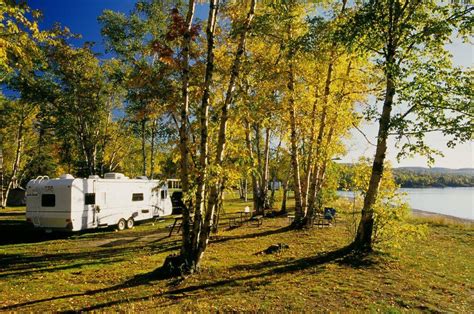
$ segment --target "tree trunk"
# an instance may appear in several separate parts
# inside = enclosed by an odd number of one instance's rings
[[[281,166],[279,165],[274,165],[272,168],[271,172],[272,176],[272,185],[270,199],[270,208],[273,208],[275,200],[275,187],[277,180],[277,167]],[[279,154],[282,141],[281,136],[279,142],[279,143],[277,146],[275,151],[276,151],[275,155],[274,160],[278,162],[279,160]]]
[[[21,118],[20,116],[20,121],[17,132],[15,158],[12,167],[12,172],[5,191],[1,206],[5,209],[10,189],[15,185],[17,181],[17,177],[20,167],[20,163],[22,154],[23,146],[23,138],[24,124],[26,117],[22,114]],[[2,166],[3,164],[3,154],[2,156]],[[2,189],[3,191],[3,184]],[[3,176],[3,170],[2,173]],[[3,182],[3,177],[2,180]]]
[[[254,123],[254,127],[253,128],[255,132],[255,149],[257,161],[257,171],[259,175],[258,177],[259,181],[259,185],[261,188],[262,180],[262,176],[263,170],[262,172],[263,167],[262,162],[261,141],[261,132],[260,123],[256,122],[258,123]]]
[[[2,145],[3,145],[2,141],[3,141],[2,137],[0,135],[0,206],[1,208],[5,208],[6,207],[5,204],[4,199],[5,201],[4,188],[4,167],[3,150]]]
[[[318,196],[316,195],[317,191],[318,181],[320,176],[321,164],[321,156],[322,146],[326,124],[329,96],[331,91],[332,75],[334,64],[335,50],[335,46],[334,44],[331,51],[330,62],[328,68],[325,84],[325,87],[323,97],[323,105],[320,124],[317,138],[316,143],[315,164],[313,166],[313,176],[309,192],[308,209],[308,213],[306,219],[306,227],[312,227],[314,219],[315,213],[315,202]]]
[[[182,224],[182,244],[180,254],[181,260],[188,264],[191,258],[192,246],[192,240],[191,230],[193,206],[190,195],[189,178],[189,146],[188,127],[189,105],[189,73],[190,69],[189,58],[191,39],[192,20],[193,20],[195,8],[195,0],[189,0],[188,5],[188,10],[186,18],[186,30],[184,34],[183,49],[182,53],[183,57],[182,69],[182,93],[183,103],[180,112],[180,123],[179,134],[180,140],[179,144],[180,154],[180,171],[181,187],[183,195],[183,201],[185,205],[182,213],[183,217]],[[190,265],[185,265],[185,270],[190,268]]]
[[[275,172],[274,174],[273,172],[271,183],[271,192],[270,196],[269,201],[270,208],[273,208],[274,204],[275,196],[275,190],[276,192],[275,186],[277,181]]]
[[[211,230],[214,234],[218,232],[218,227],[221,214],[225,214],[224,207],[223,207],[226,179],[224,178],[221,183],[218,198],[218,202],[216,205],[215,214],[212,220],[212,226]]]
[[[107,118],[105,122],[104,131],[102,137],[102,141],[99,152],[99,159],[98,164],[100,164],[100,170],[99,174],[103,177],[104,176],[104,172],[106,148],[107,148],[109,140],[108,136],[109,130],[109,124],[111,120],[112,112],[109,108],[109,110],[110,110],[107,116]]]
[[[358,228],[356,236],[353,243],[355,249],[363,251],[372,251],[372,236],[374,223],[373,206],[375,204],[384,169],[384,163],[386,155],[388,133],[390,126],[392,105],[396,89],[393,77],[395,49],[390,42],[387,49],[387,57],[385,74],[386,76],[386,89],[384,102],[381,117],[379,121],[379,126],[376,151],[373,163],[371,175],[367,192],[364,199],[364,205],[362,211],[362,216]]]
[[[309,145],[307,152],[308,157],[306,161],[306,173],[303,181],[302,188],[302,198],[304,203],[303,207],[307,208],[307,213],[304,219],[308,220],[308,216],[311,216],[311,200],[312,200],[310,195],[312,190],[311,191],[311,186],[312,178],[314,174],[313,157],[314,143],[315,139],[316,119],[316,113],[318,97],[317,88],[316,89],[316,98],[313,103],[311,115],[311,123]]]
[[[271,129],[267,128],[265,134],[265,139],[264,143],[263,154],[261,148],[261,141],[260,126],[257,122],[254,127],[255,133],[255,144],[257,159],[257,169],[258,177],[253,171],[253,177],[252,175],[254,190],[254,210],[257,215],[263,215],[265,210],[270,208],[268,196],[268,184],[269,154],[269,150],[270,130]],[[246,141],[249,143],[251,141]]]
[[[336,52],[337,46],[333,42],[330,53],[330,61],[328,68],[323,96],[323,105],[319,131],[316,143],[315,162],[312,166],[312,172],[313,170],[310,186],[308,192],[308,212],[306,218],[306,227],[312,227],[316,210],[315,206],[319,208],[320,200],[319,190],[323,184],[327,161],[327,156],[321,156],[324,134],[326,125],[329,96],[331,92],[332,75],[337,51]],[[343,0],[340,14],[343,14],[346,8],[347,0]],[[346,74],[347,78],[349,75],[351,61],[349,63],[348,70]],[[330,138],[326,146],[328,147],[330,143]],[[331,124],[331,128],[335,127]],[[344,90],[344,84],[342,90]]]
[[[318,210],[321,211],[322,203],[322,198],[321,193],[325,180],[325,176],[328,162],[330,161],[331,156],[329,153],[329,149],[332,142],[333,137],[335,129],[337,124],[338,113],[337,111],[333,113],[333,117],[329,123],[330,126],[325,145],[325,149],[324,154],[321,158],[323,163],[318,167],[318,175],[314,195],[316,195],[315,204],[312,205]],[[351,68],[351,62],[349,62],[345,76],[348,79],[350,74]],[[345,89],[345,81],[341,88],[340,95],[344,95]],[[337,102],[342,102],[344,97],[345,96],[341,96],[337,98]]]
[[[227,88],[226,96],[222,108],[216,153],[215,165],[222,171],[222,168],[226,146],[227,124],[229,117],[228,113],[230,105],[232,102],[236,81],[239,75],[241,60],[245,47],[246,37],[255,12],[256,0],[251,0],[250,8],[244,23],[244,27],[241,33],[237,49],[231,70],[231,74]],[[223,184],[223,179],[218,179],[216,183],[211,188],[209,197],[207,210],[210,214],[212,216],[218,203],[219,197],[223,193],[219,193]],[[219,177],[222,178],[223,173],[219,173]]]
[[[289,78],[288,82],[289,98],[290,123],[291,135],[290,139],[291,143],[291,159],[293,178],[294,183],[295,205],[295,218],[293,226],[300,227],[302,223],[305,216],[305,210],[302,206],[302,200],[301,185],[300,176],[299,161],[297,132],[296,111],[296,107],[294,95],[295,91],[294,90],[294,72],[293,65],[291,60],[289,60],[289,73],[288,71]]]
[[[245,202],[247,202],[247,197],[248,191],[247,187],[248,181],[246,177],[242,179],[240,179],[239,184],[239,198]]]
[[[155,158],[155,140],[157,123],[157,119],[153,119],[151,133],[151,139],[150,158],[150,179],[152,179],[154,178]]]
[[[281,206],[280,213],[282,215],[287,213],[287,202],[288,186],[290,177],[289,175],[283,183],[282,181],[283,189],[283,194]]]
[[[81,172],[83,172],[83,175],[89,172],[89,164],[90,166],[89,156],[87,150],[86,137],[84,124],[80,116],[77,116],[77,122],[80,128],[79,130],[80,130],[78,135],[80,148],[81,148],[81,152],[83,156],[83,161],[85,161],[85,169],[83,164],[81,164]]]
[[[269,176],[269,149],[270,133],[270,129],[266,127],[265,136],[264,148],[263,157],[263,164],[260,169],[260,176],[261,180],[259,186],[260,188],[258,192],[258,202],[259,206],[256,214],[263,215],[265,212],[265,210],[270,209],[270,205],[268,192]]]
[[[244,193],[244,201],[247,202],[248,200],[248,182],[247,177],[245,177],[244,182],[244,189],[243,187]]]
[[[101,129],[98,129],[92,133],[86,129],[86,136],[85,141],[87,158],[88,162],[88,174],[86,175],[92,175],[96,174],[97,164],[96,165],[97,159],[98,137],[100,130]]]
[[[208,23],[206,32],[207,34],[207,59],[205,76],[204,89],[201,106],[199,114],[200,118],[200,151],[198,183],[196,197],[196,208],[193,229],[193,247],[196,249],[193,257],[193,272],[199,268],[200,262],[208,242],[214,210],[214,207],[206,210],[205,206],[206,186],[208,167],[208,153],[209,155],[208,140],[209,108],[210,91],[212,82],[212,78],[214,70],[214,39],[218,8],[219,4],[219,0],[210,0]],[[203,221],[203,212],[205,216]]]
[[[329,163],[330,157],[327,151],[331,143],[337,118],[337,112],[336,112],[331,122],[326,144],[326,151],[321,165],[318,170],[317,175],[318,173],[317,182],[315,188],[315,196],[316,194],[315,204],[312,205],[316,210],[321,211],[322,203],[322,197],[321,192],[325,181],[325,177],[328,161]],[[313,211],[314,214],[314,208]]]
[[[243,200],[244,198],[244,194],[243,179],[240,179],[239,182],[239,188],[238,186],[239,194],[239,199]]]
[[[219,0],[211,0],[209,7],[209,13],[207,27],[207,58],[205,76],[204,88],[201,105],[198,113],[198,117],[200,124],[200,154],[198,164],[198,169],[197,188],[194,215],[194,220],[191,215],[190,209],[187,205],[183,210],[183,239],[181,248],[181,252],[179,256],[168,256],[164,263],[163,268],[171,275],[184,275],[191,274],[198,270],[201,259],[208,241],[208,234],[207,229],[210,230],[212,215],[209,211],[205,211],[205,218],[203,215],[205,208],[206,186],[208,162],[208,134],[209,112],[209,103],[210,91],[214,66],[214,38]],[[183,52],[185,56],[185,70],[183,72],[183,93],[184,105],[181,111],[180,143],[181,161],[181,176],[185,185],[183,188],[183,193],[189,193],[189,179],[186,165],[188,160],[189,150],[183,146],[187,145],[187,130],[189,106],[189,61],[190,33],[195,6],[194,1],[190,0],[186,19],[187,27]],[[185,198],[190,196],[185,195]]]
[[[262,194],[264,197],[263,201],[264,207],[264,209],[268,209],[270,208],[268,196],[269,174],[269,162],[270,144],[269,146],[270,138],[270,128],[267,127],[265,136],[264,161],[263,173],[262,177],[263,179],[262,186],[262,190],[263,188]]]
[[[147,175],[147,170],[146,151],[146,120],[144,119],[142,120],[141,121],[141,146],[142,156],[142,175],[145,176]]]
[[[260,189],[259,185],[259,181],[254,170],[251,172],[252,186],[252,190],[253,196],[252,194],[253,205],[254,211],[257,211],[259,207],[258,200],[259,200],[258,195]],[[245,121],[245,136],[246,144],[248,152],[249,159],[250,159],[252,163],[252,168],[255,164],[254,160],[253,147],[252,149],[251,129],[250,124],[246,119]]]
[[[91,155],[92,153],[91,159],[92,163],[91,164],[91,174],[96,174],[97,170],[97,143],[94,143],[93,145]]]

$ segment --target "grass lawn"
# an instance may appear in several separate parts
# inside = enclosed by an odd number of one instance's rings
[[[203,260],[201,272],[183,281],[154,279],[153,271],[162,264],[166,256],[179,250],[180,235],[168,236],[169,220],[155,224],[147,223],[126,231],[103,230],[73,235],[46,235],[28,230],[24,224],[24,208],[0,211],[0,311],[47,311],[116,310],[137,311],[153,309],[167,312],[190,311],[336,311],[345,312],[351,310],[412,311],[473,312],[474,300],[472,296],[474,275],[474,229],[471,224],[448,222],[443,219],[421,218],[413,219],[413,223],[427,222],[431,231],[427,239],[414,242],[397,254],[376,254],[361,260],[338,254],[337,250],[350,242],[350,236],[346,227],[348,216],[341,214],[335,227],[316,228],[308,231],[288,231],[288,218],[265,219],[262,226],[243,226],[230,230],[223,224],[218,235],[214,236]],[[274,255],[255,254],[276,243],[286,243],[290,248]],[[246,204],[230,197],[226,204],[226,212],[241,210]]]

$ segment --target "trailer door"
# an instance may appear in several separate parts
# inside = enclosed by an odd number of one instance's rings
[[[107,223],[103,221],[107,211],[106,209],[107,205],[106,200],[106,193],[104,189],[104,184],[96,181],[94,181],[95,203],[93,210],[93,214],[95,226],[99,226]]]
[[[26,194],[26,218],[30,220],[34,225],[39,226],[40,224],[40,194],[35,184],[28,184]]]

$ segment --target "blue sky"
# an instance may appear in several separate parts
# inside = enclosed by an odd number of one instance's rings
[[[72,32],[82,35],[82,39],[74,39],[70,42],[77,46],[82,46],[84,42],[95,42],[94,51],[100,53],[104,53],[104,47],[100,32],[100,26],[97,19],[105,9],[109,9],[126,13],[130,12],[133,8],[136,0],[42,0],[29,0],[28,3],[32,8],[40,10],[43,14],[43,18],[40,24],[41,28],[51,28],[57,21],[63,26],[68,27]],[[202,19],[207,18],[207,13],[203,5],[198,5],[196,11],[196,17]]]
[[[97,18],[105,8],[126,13],[130,11],[133,7],[135,0],[77,0],[73,1],[55,0],[29,0],[29,4],[32,8],[41,10],[44,16],[40,26],[48,29],[56,22],[68,27],[71,31],[82,35],[81,39],[72,40],[73,45],[80,46],[85,42],[95,42],[94,51],[100,53],[104,53],[104,48],[100,32],[100,27]],[[461,168],[474,167],[473,141],[458,146],[454,149],[447,149],[445,139],[439,134],[430,134],[427,141],[435,148],[443,151],[445,158],[438,157],[434,166],[454,168]],[[361,155],[372,157],[374,153],[373,147],[366,142],[362,135],[357,132],[353,132],[353,138],[347,142],[349,153],[342,161],[349,162],[356,161]],[[463,44],[459,42],[455,42],[448,48],[452,51],[455,64],[472,68],[473,62],[473,50],[472,45]],[[421,157],[403,160],[399,164],[395,159],[397,151],[392,140],[389,147],[388,157],[392,162],[394,166],[426,166],[426,159]],[[377,131],[377,124],[366,124],[361,127],[374,142]],[[198,6],[196,16],[202,19],[207,18],[204,6]]]
[[[74,33],[82,34],[82,39],[72,40],[73,45],[81,46],[85,41],[96,42],[96,46],[94,50],[97,52],[103,52],[103,45],[100,33],[100,27],[97,19],[104,9],[110,9],[118,11],[127,12],[131,10],[135,2],[134,0],[78,0],[72,1],[50,0],[31,0],[27,2],[32,8],[41,10],[43,14],[43,19],[40,25],[45,28],[50,28],[58,21],[62,26],[66,26]]]

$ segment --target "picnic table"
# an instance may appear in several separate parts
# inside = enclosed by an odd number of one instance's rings
[[[171,236],[173,232],[176,227],[178,228],[176,233],[178,234],[180,232],[182,224],[182,216],[178,216],[174,218],[174,223],[171,225],[170,230],[168,237],[172,237]]]
[[[262,225],[263,221],[263,215],[253,215],[253,213],[249,211],[238,211],[240,212],[235,212],[234,215],[229,217],[229,227],[238,227],[244,224],[245,223],[249,224],[247,223],[253,224],[258,226]]]
[[[233,215],[228,218],[229,222],[229,227],[235,227],[243,225],[248,219],[246,218],[250,218],[250,214],[252,213],[245,211],[238,211],[240,212],[233,213]]]
[[[315,218],[314,224],[320,227],[335,225],[336,223],[336,209],[329,207],[325,207],[323,212],[319,212]]]
[[[313,224],[319,227],[330,226],[333,224],[335,225],[336,223],[336,212],[335,208],[325,207],[324,212],[316,212],[313,218]],[[291,225],[295,218],[295,215],[289,215],[287,216]]]

